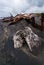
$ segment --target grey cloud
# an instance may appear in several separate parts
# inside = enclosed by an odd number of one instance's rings
[[[35,12],[39,12],[37,13],[42,12],[44,12],[44,0],[0,0],[0,17],[9,16],[10,16],[10,12],[11,13],[14,15],[18,14],[19,13],[30,13],[33,12],[31,13]]]
[[[31,7],[24,12],[27,13],[33,13],[31,12],[36,13],[44,13],[44,6],[41,7],[33,6]]]

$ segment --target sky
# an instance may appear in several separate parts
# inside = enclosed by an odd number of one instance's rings
[[[0,17],[3,17],[10,16],[10,12],[14,17],[16,14],[25,13],[44,13],[44,0],[0,0]]]

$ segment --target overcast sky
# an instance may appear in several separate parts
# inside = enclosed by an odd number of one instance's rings
[[[10,16],[10,12],[11,13],[14,15],[18,14],[19,13],[42,13],[40,12],[44,13],[44,0],[0,0],[0,17]]]

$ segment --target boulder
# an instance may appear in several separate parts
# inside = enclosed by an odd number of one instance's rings
[[[13,37],[14,44],[14,48],[17,48],[22,47],[23,43],[22,37],[21,36],[21,32],[23,31],[17,31],[15,35]]]
[[[25,27],[25,29],[24,30],[20,30],[16,32],[16,33],[13,37],[14,44],[14,48],[18,48],[23,46],[24,42],[25,40],[26,42],[25,43],[27,44],[31,52],[32,51],[36,49],[38,49],[41,44],[41,38],[33,32],[31,28],[29,27]]]
[[[25,27],[25,31],[26,35],[25,39],[30,50],[31,51],[38,49],[41,44],[41,38],[32,31],[31,28],[27,27]]]

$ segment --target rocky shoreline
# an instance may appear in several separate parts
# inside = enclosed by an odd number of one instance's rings
[[[0,21],[0,65],[44,65],[44,31],[41,31],[35,28],[28,23],[23,19],[24,20],[19,21],[18,23],[14,25],[8,26],[9,23],[4,23]],[[17,31],[21,30],[25,30],[25,27],[28,27],[26,26],[30,27],[34,34],[35,34],[39,37],[42,38],[42,44],[40,48],[39,50],[38,48],[38,51],[35,55],[32,51],[32,54],[29,49],[29,47],[25,46],[27,47],[18,48],[14,48],[13,36],[15,35]],[[20,23],[19,24],[19,22],[20,22]],[[27,28],[27,30],[28,30],[28,29]],[[32,35],[32,37],[33,37],[33,36]],[[40,39],[40,41],[41,41],[41,40]]]

